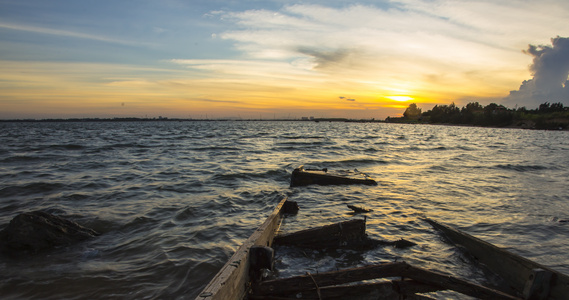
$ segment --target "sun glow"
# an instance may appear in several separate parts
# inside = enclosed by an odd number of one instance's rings
[[[402,102],[411,100],[414,98],[407,96],[387,96],[386,98],[393,100]]]

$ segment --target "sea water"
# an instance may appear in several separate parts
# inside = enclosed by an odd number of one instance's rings
[[[441,235],[421,218],[426,217],[454,226],[494,244],[565,273],[569,273],[569,187],[569,132],[487,128],[373,123],[286,121],[149,121],[141,122],[0,122],[0,230],[18,213],[41,210],[69,219],[100,232],[100,236],[78,244],[20,258],[0,258],[0,293],[3,299],[84,299],[88,298],[153,299],[194,298],[243,242],[263,221],[284,196],[297,201],[301,209],[298,215],[286,219],[281,229],[287,232],[363,217],[352,213],[347,204],[363,206],[374,210],[367,214],[367,233],[371,238],[385,240],[407,239],[418,245],[404,249],[381,247],[365,251],[302,251],[302,255],[277,253],[278,277],[404,260],[411,264],[482,283],[489,277],[460,250],[446,242]],[[327,186],[289,187],[291,170],[302,164],[332,170],[359,170],[376,179],[378,186]]]

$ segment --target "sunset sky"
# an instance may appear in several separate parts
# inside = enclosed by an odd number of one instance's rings
[[[569,83],[565,89],[569,68],[569,0],[517,1],[513,0],[463,1],[429,0],[362,1],[208,0],[116,1],[0,0],[0,119],[33,118],[108,117],[258,118],[340,117],[381,119],[400,115],[411,102],[426,110],[437,104],[456,103],[459,107],[476,100],[484,105],[495,102],[511,108],[523,106],[534,108],[547,100],[569,105]]]

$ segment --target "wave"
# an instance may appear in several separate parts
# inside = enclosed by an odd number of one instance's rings
[[[301,146],[310,146],[310,147],[326,145],[333,145],[333,143],[325,141],[316,141],[312,142],[308,141],[300,141],[296,142],[276,142],[275,145],[280,146],[294,146],[292,147]]]
[[[152,148],[156,146],[154,146],[141,144],[139,143],[118,143],[116,144],[111,144],[104,146],[100,147],[101,150],[112,150],[116,149],[135,148]],[[160,145],[155,145],[158,146],[162,146]]]
[[[56,145],[50,145],[46,147],[45,148],[45,149],[54,150],[71,150],[73,151],[82,150],[86,148],[85,146],[77,144],[60,144]]]
[[[237,185],[244,181],[260,181],[258,180],[266,181],[268,180],[281,181],[285,178],[287,178],[291,175],[284,169],[278,170],[270,170],[263,172],[256,172],[252,171],[242,172],[229,172],[221,174],[220,173],[212,175],[208,181],[215,182],[219,182],[228,183],[231,185]]]
[[[47,159],[46,158],[46,157],[39,156],[21,155],[14,155],[16,156],[11,156],[0,160],[0,162],[5,163],[24,163]]]
[[[547,170],[548,168],[544,166],[538,165],[524,165],[504,164],[499,164],[494,166],[494,168],[513,171],[522,172],[527,172],[536,171]]]
[[[280,136],[276,139],[293,140],[303,140],[320,139],[324,139],[327,137],[323,136]]]
[[[211,151],[215,152],[216,151],[239,151],[243,150],[241,148],[226,146],[206,146],[202,147],[197,147],[189,148],[189,150],[198,151],[202,151],[206,152]]]
[[[32,183],[19,186],[14,185],[6,187],[0,190],[0,197],[21,196],[26,196],[36,194],[43,194],[53,192],[62,189],[66,185],[61,183],[39,182]]]
[[[388,164],[388,162],[384,160],[379,159],[361,158],[356,158],[354,159],[337,160],[331,161],[324,161],[309,163],[306,165],[312,165],[319,166],[322,168],[331,168],[329,169],[336,168],[340,169],[343,168],[351,168],[359,166],[359,167],[364,166],[373,166],[379,164]]]

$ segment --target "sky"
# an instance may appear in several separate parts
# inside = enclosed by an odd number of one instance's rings
[[[309,1],[261,0],[110,0],[87,1],[65,0],[0,0],[0,119],[155,117],[183,118],[292,119],[308,116],[383,119],[389,116],[400,116],[410,103],[415,103],[425,111],[436,105],[454,103],[460,107],[472,102],[502,104],[509,108],[522,107],[533,109],[545,102],[569,104],[569,0],[477,0]]]

